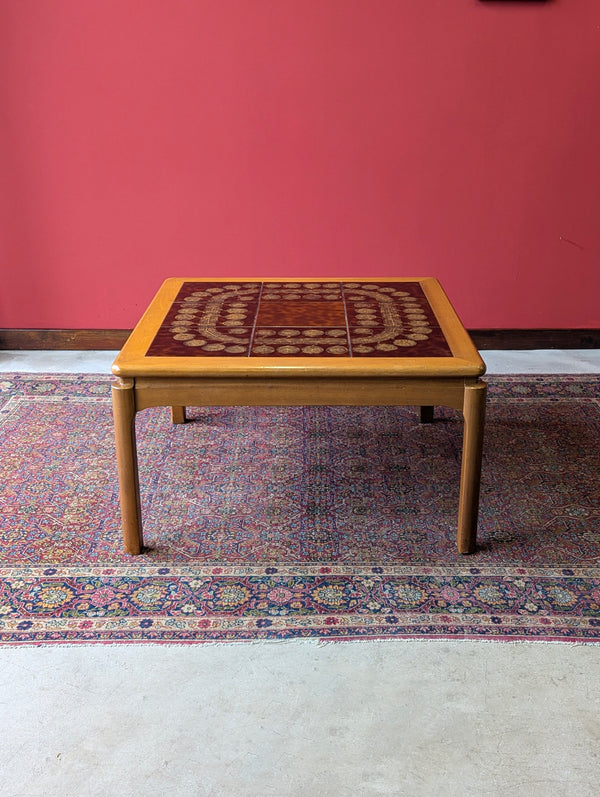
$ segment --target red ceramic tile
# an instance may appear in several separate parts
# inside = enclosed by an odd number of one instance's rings
[[[428,334],[390,327],[382,327],[368,328],[360,327],[350,328],[349,332],[351,351],[351,356],[356,357],[430,357],[451,356],[450,351],[440,327],[431,328]]]
[[[280,356],[314,357],[349,356],[348,338],[346,329],[342,327],[327,328],[314,326],[301,328],[293,327],[256,329],[251,352],[251,356]]]
[[[262,300],[260,304],[256,320],[257,327],[268,327],[299,326],[303,327],[316,326],[334,327],[347,325],[343,301],[307,301],[307,300],[271,302]]]
[[[195,304],[205,304],[217,299],[225,298],[229,300],[258,301],[261,290],[261,282],[251,283],[218,282],[205,282],[207,283],[184,282],[173,303],[189,302]]]
[[[278,283],[233,283],[226,282],[184,283],[148,351],[147,356],[188,356],[349,357],[411,357],[451,356],[450,350],[426,297],[418,283],[387,282],[365,283],[359,281],[308,283],[289,281]]]

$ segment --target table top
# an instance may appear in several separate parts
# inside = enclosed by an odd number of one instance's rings
[[[438,281],[432,278],[330,279],[236,279],[172,278],[165,281],[113,364],[113,373],[119,376],[284,376],[288,374],[314,376],[481,376],[485,371],[484,364]]]

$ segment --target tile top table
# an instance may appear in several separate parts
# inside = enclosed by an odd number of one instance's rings
[[[224,279],[173,278],[165,281],[113,364],[113,405],[125,551],[138,555],[143,547],[134,414],[151,406],[171,406],[173,422],[185,422],[185,406],[420,405],[422,421],[431,420],[434,405],[448,406],[463,412],[464,424],[457,544],[463,554],[475,551],[486,390],[483,362],[438,281],[432,278],[332,279]]]

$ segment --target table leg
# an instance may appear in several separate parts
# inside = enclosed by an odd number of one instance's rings
[[[136,555],[141,553],[143,542],[139,485],[135,425],[134,379],[117,379],[112,384],[113,411],[122,521],[123,538],[125,551],[130,554]]]
[[[434,406],[420,406],[420,423],[432,423],[434,420]]]
[[[172,423],[177,424],[184,424],[186,421],[186,406],[171,406],[171,415]]]
[[[462,461],[459,506],[457,543],[460,554],[473,553],[476,549],[477,527],[485,413],[485,406],[487,387],[485,382],[479,381],[465,387],[463,408],[464,424]]]

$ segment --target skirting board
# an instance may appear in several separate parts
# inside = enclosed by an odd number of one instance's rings
[[[120,350],[132,330],[105,329],[0,329],[0,350]]]
[[[0,350],[120,350],[132,330],[108,329],[0,329]],[[600,329],[478,329],[469,331],[474,343],[479,350],[521,350],[544,349],[600,349]]]

